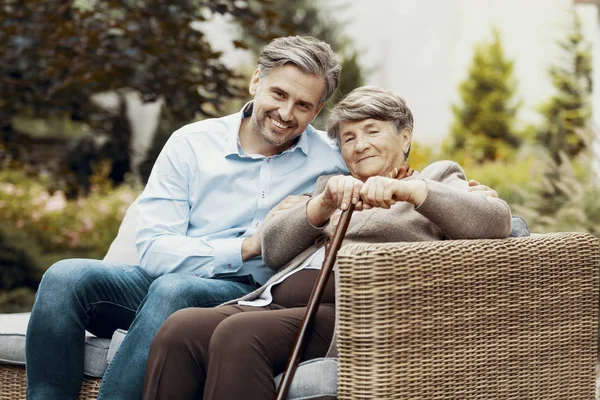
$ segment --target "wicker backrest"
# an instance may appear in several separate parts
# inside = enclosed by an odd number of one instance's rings
[[[505,240],[480,240],[352,245],[344,246],[338,254],[339,290],[338,307],[339,399],[444,399],[593,400],[597,346],[599,242],[592,235],[578,233],[560,233]]]

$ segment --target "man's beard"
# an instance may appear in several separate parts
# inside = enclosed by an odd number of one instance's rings
[[[287,142],[286,138],[283,138],[282,141],[277,141],[273,140],[266,135],[258,120],[258,117],[253,116],[252,119],[253,124],[256,131],[260,139],[264,142],[270,145],[275,146],[281,146]],[[267,122],[267,118],[270,118],[270,116],[266,115],[263,121],[265,122],[264,124],[265,126]],[[265,129],[266,131],[266,126]]]

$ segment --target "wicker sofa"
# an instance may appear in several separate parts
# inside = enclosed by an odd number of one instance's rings
[[[337,304],[340,319],[338,349],[338,399],[500,399],[581,400],[594,398],[597,354],[599,243],[592,235],[578,233],[560,233],[502,240],[486,240],[354,245],[343,247],[338,255],[340,297]]]
[[[339,360],[322,359],[309,362],[299,368],[289,395],[291,399],[334,399],[337,391],[339,399],[562,399],[593,399],[597,348],[599,242],[590,235],[578,233],[560,233],[510,239],[352,245],[342,247],[338,256],[338,283],[341,294],[338,300],[339,324]],[[24,332],[2,333],[2,316],[0,316],[0,400],[25,399]],[[95,399],[101,375],[126,332],[117,331],[112,340],[89,337],[86,346],[86,377],[80,393],[80,399]],[[105,259],[134,262],[133,236],[136,216],[135,207],[131,207]]]

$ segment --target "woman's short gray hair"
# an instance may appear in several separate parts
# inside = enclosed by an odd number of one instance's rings
[[[333,95],[339,84],[341,69],[339,57],[331,48],[329,44],[310,36],[292,36],[277,38],[273,40],[264,48],[259,57],[258,62],[258,66],[260,73],[260,77],[266,76],[274,68],[280,67],[286,64],[293,64],[303,72],[310,75],[321,76],[325,79],[325,89],[320,100],[320,104],[325,102]]]
[[[362,86],[351,91],[348,95],[332,108],[329,115],[327,126],[328,136],[335,141],[339,140],[339,128],[340,122],[350,122],[361,121],[367,119],[373,119],[392,122],[397,132],[401,132],[404,128],[409,128],[412,132],[414,124],[413,116],[405,101],[397,94],[391,91],[374,86]]]

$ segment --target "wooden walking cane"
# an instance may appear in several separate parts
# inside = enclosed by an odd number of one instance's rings
[[[323,263],[307,305],[305,314],[291,352],[279,386],[275,398],[277,400],[285,400],[306,342],[308,331],[317,311],[335,262],[337,254],[344,237],[355,205],[351,203],[347,209],[342,212],[340,219],[330,243]]]

